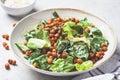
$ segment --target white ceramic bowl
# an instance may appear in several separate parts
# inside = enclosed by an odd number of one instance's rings
[[[18,16],[22,16],[28,13],[34,8],[35,2],[37,0],[29,0],[30,2],[31,3],[27,6],[19,8],[14,8],[6,6],[4,3],[5,0],[0,0],[0,3],[3,8],[9,15]]]
[[[30,15],[29,15],[18,22],[18,23],[12,33],[11,36],[10,44],[12,49],[14,53],[21,62],[28,66],[28,68],[30,68],[38,72],[45,74],[56,76],[70,76],[77,75],[83,73],[84,73],[98,67],[108,60],[114,53],[115,50],[117,45],[117,41],[116,36],[113,31],[113,29],[111,29],[110,25],[105,22],[105,21],[98,17],[87,12],[81,10],[65,8],[57,8],[53,9],[50,9],[36,12]],[[53,11],[57,11],[59,15],[63,18],[76,17],[74,18],[82,19],[86,17],[87,17],[89,21],[94,23],[102,32],[104,36],[109,42],[109,44],[108,49],[103,58],[96,63],[95,64],[93,68],[88,70],[83,71],[79,71],[64,73],[52,72],[39,69],[35,68],[31,65],[29,63],[26,59],[24,59],[23,55],[20,51],[15,45],[15,43],[19,42],[23,42],[24,40],[24,39],[23,35],[34,28],[36,24],[40,22],[42,19],[46,19],[46,20],[51,18],[52,17],[52,13]]]

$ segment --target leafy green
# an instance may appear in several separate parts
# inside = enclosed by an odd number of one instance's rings
[[[60,58],[62,59],[58,59],[51,65],[50,70],[54,71],[55,72],[67,72],[71,71],[74,67],[73,62],[73,57],[69,56],[65,59]]]
[[[94,64],[93,63],[93,62],[89,60],[87,61],[86,61],[81,64],[75,64],[75,66],[76,70],[81,71],[86,70],[92,68]]]
[[[78,43],[76,43],[71,46],[70,47],[67,51],[69,54],[73,56],[78,58],[82,58],[87,60],[89,55],[89,49],[86,43],[80,42]]]
[[[51,66],[47,63],[47,59],[46,55],[42,55],[38,57],[31,60],[30,61],[31,65],[32,64],[35,62],[39,63],[38,64],[38,68],[43,69],[45,70],[49,68]]]
[[[15,43],[16,46],[21,50],[25,52],[28,50],[30,50],[28,47],[21,43]]]
[[[56,19],[57,18],[59,17],[58,13],[55,11],[54,10],[53,15]]]
[[[29,57],[30,60],[34,59],[35,58],[36,58],[42,54],[40,49],[36,49],[34,52],[33,51]]]
[[[81,20],[80,21],[78,24],[79,25],[82,27],[92,26],[91,25],[93,24],[89,22],[88,23],[87,18],[85,18]]]
[[[27,47],[28,47],[32,49],[36,49],[45,47],[47,44],[48,43],[44,40],[35,38],[31,38],[28,40]]]
[[[102,42],[106,44],[107,46],[109,44],[108,40],[104,39],[106,38],[100,37],[96,37],[91,40],[91,45],[90,43],[91,47],[90,45],[92,51],[94,52],[102,50],[101,49],[101,44]]]
[[[57,48],[57,53],[62,53],[64,49],[66,49],[69,45],[70,44],[69,40],[59,40],[57,44],[56,50]]]

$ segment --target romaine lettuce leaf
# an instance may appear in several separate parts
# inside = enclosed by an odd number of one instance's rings
[[[67,72],[71,71],[74,67],[73,61],[73,57],[69,56],[65,59],[61,58],[60,58],[53,62],[54,63],[50,66],[50,70],[56,72]]]
[[[93,62],[89,60],[87,61],[86,61],[81,64],[75,64],[75,66],[76,70],[81,71],[86,70],[92,68],[94,64],[93,63]]]

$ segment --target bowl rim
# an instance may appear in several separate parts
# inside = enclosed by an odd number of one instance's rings
[[[18,7],[18,8],[6,6],[2,1],[3,0],[0,0],[0,4],[5,7],[11,9],[22,9],[27,8],[34,4],[35,4],[36,0],[32,0],[32,4],[31,2],[29,5],[22,7]]]
[[[48,8],[50,9],[46,9],[38,11],[28,15],[20,20],[20,21],[17,22],[15,27],[11,34],[10,42],[10,46],[13,53],[20,62],[21,62],[33,70],[34,70],[43,74],[55,76],[68,76],[79,75],[79,74],[87,72],[92,70],[102,65],[111,58],[115,51],[117,47],[117,41],[118,43],[117,38],[117,36],[115,32],[110,25],[110,24],[103,19],[97,16],[86,11],[80,9],[70,8]],[[83,71],[77,71],[64,73],[62,72],[54,72],[43,70],[36,68],[35,69],[32,65],[31,67],[31,64],[28,64],[22,60],[22,59],[17,56],[12,48],[12,43],[11,42],[13,33],[18,24],[22,22],[24,20],[31,16],[36,14],[39,13],[47,11],[51,11],[49,10],[70,10],[74,11],[81,12],[94,17],[98,19],[106,24],[110,30],[112,30],[114,37],[115,42],[112,52],[111,50],[111,55],[107,58],[103,61],[105,62],[103,62],[97,66],[95,67],[93,67],[87,70]]]

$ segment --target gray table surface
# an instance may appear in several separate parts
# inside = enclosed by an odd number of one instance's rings
[[[112,72],[116,70],[120,65],[120,37],[119,33],[120,29],[120,0],[37,0],[35,7],[35,8],[32,12],[49,8],[67,7],[71,8],[75,8],[84,10],[94,14],[98,16],[103,18],[112,25],[112,27],[115,31],[118,37],[118,45],[117,49],[115,53],[110,60],[109,60],[103,65],[98,68],[84,74],[82,74],[74,78],[73,80],[80,80],[84,78],[101,74]],[[46,76],[42,74],[40,74],[30,69],[21,63],[22,62],[17,61],[17,66],[11,66],[11,70],[7,71],[4,67],[4,64],[8,62],[6,61],[10,58],[16,59],[11,51],[7,51],[3,48],[2,43],[4,41],[6,41],[0,37],[0,80],[67,80],[64,76],[64,78],[58,77]],[[22,18],[18,17],[14,17],[7,15],[1,7],[0,8],[0,36],[5,33],[6,33],[10,34],[11,33],[13,29],[12,24],[20,20]],[[73,79],[71,78],[68,79],[69,80]],[[8,40],[7,42],[9,43]]]

